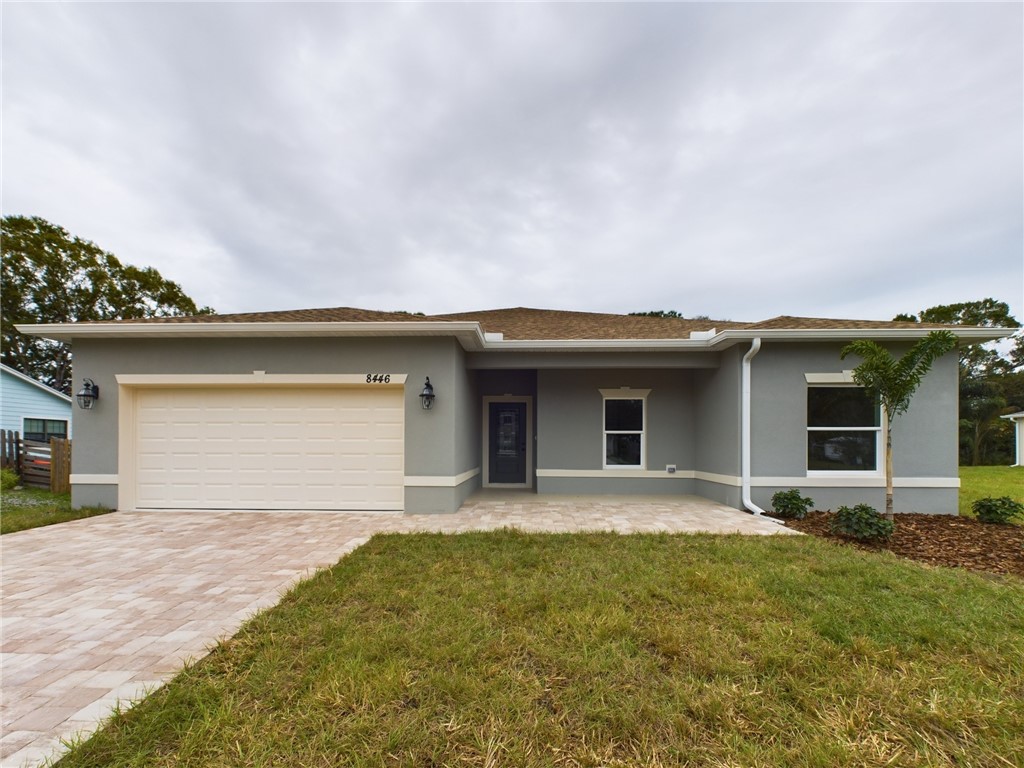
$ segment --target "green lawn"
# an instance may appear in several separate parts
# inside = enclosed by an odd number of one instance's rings
[[[539,535],[505,531],[452,535],[379,535],[330,570],[315,575],[140,705],[119,715],[60,762],[61,768],[84,766],[879,766],[1011,765],[1024,751],[1024,582],[928,567],[807,537]]]
[[[1024,467],[986,466],[961,466],[960,471],[961,485],[959,499],[959,510],[961,515],[972,516],[971,509],[973,502],[981,498],[1007,496],[1024,503]]]
[[[54,494],[41,489],[26,488],[19,490],[3,491],[0,495],[0,534],[5,534],[106,513],[113,510],[103,508],[84,508],[75,510],[71,508],[70,494]]]

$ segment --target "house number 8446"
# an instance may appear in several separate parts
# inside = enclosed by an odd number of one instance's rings
[[[391,379],[391,374],[366,374],[366,383],[381,383],[386,384],[390,383]]]

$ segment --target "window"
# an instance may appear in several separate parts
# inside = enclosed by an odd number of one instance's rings
[[[48,442],[51,437],[65,439],[67,435],[67,420],[56,420],[24,418],[22,439],[39,442]]]
[[[879,405],[858,386],[809,386],[807,392],[807,468],[809,472],[877,472],[880,466],[881,442],[881,415]]]
[[[618,390],[600,390],[604,397],[603,410],[604,426],[603,432],[604,450],[604,468],[631,468],[644,469],[646,460],[645,432],[646,414],[646,397],[650,390],[632,390],[625,388]]]

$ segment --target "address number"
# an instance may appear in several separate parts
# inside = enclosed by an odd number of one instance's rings
[[[366,383],[375,383],[388,384],[391,380],[391,374],[366,374]]]

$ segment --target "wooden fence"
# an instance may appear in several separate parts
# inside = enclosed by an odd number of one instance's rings
[[[17,432],[0,431],[0,444],[3,466],[16,468],[21,478],[21,483],[26,486],[47,489],[54,493],[65,493],[70,492],[71,440],[53,438],[47,443],[22,440]]]

